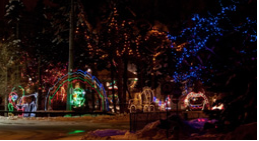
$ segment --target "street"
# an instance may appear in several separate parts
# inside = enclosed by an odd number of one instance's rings
[[[61,121],[63,122],[55,121],[39,121],[35,120],[33,121],[17,120],[11,121],[13,120],[1,120],[0,118],[0,139],[3,140],[49,140],[47,139],[53,140],[60,139],[65,140],[69,139],[74,140],[78,140],[89,131],[92,131],[98,129],[123,129],[128,130],[129,128],[129,122],[125,122],[109,123],[105,122],[101,123],[81,122],[83,121],[76,122],[78,121]]]

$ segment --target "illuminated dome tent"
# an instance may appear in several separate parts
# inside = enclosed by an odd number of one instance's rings
[[[204,110],[209,108],[209,103],[208,99],[204,93],[200,92],[196,93],[194,92],[190,92],[189,95],[188,93],[184,99],[184,101],[183,105],[186,110]]]
[[[72,110],[79,110],[90,111],[94,110],[101,111],[108,111],[108,101],[107,96],[105,90],[103,86],[96,77],[85,71],[79,70],[78,71],[67,74],[58,79],[56,83],[49,90],[46,97],[45,104],[45,110],[65,110],[66,108],[67,97],[68,81],[70,81],[71,93],[70,103],[72,107]],[[70,75],[70,77],[68,80],[68,75]]]

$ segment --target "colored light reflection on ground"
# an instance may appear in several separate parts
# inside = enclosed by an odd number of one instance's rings
[[[67,133],[70,134],[75,134],[85,132],[84,130],[74,130],[74,131]]]

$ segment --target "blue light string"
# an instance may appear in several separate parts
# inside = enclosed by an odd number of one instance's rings
[[[176,41],[179,39],[183,38],[188,44],[188,48],[187,50],[184,46],[183,50],[179,56],[178,54],[178,57],[176,52],[172,52],[173,55],[177,56],[176,61],[177,59],[177,62],[175,66],[177,70],[174,73],[173,77],[176,82],[183,81],[184,81],[191,78],[195,78],[200,79],[201,74],[206,67],[207,66],[190,66],[189,71],[183,72],[177,72],[181,70],[180,68],[182,63],[185,58],[189,58],[191,56],[196,56],[200,49],[202,49],[206,48],[206,44],[207,44],[209,39],[213,37],[218,37],[222,36],[226,33],[231,31],[235,31],[242,32],[244,36],[248,37],[250,42],[256,42],[257,40],[256,30],[252,28],[257,26],[256,25],[256,21],[257,20],[253,21],[248,17],[246,18],[246,22],[239,26],[234,26],[231,22],[231,21],[227,16],[227,11],[232,11],[232,12],[236,11],[237,6],[234,4],[239,4],[239,2],[236,2],[232,0],[233,5],[225,6],[224,7],[221,0],[219,1],[221,8],[221,12],[217,13],[216,16],[209,13],[207,18],[203,18],[198,14],[194,14],[192,18],[190,19],[194,22],[195,26],[193,27],[184,28],[180,35],[176,36],[171,36],[173,35],[168,34],[168,38],[172,41]],[[233,28],[231,29],[224,29],[220,27],[219,22],[223,20],[227,20],[229,25],[230,24]],[[241,51],[241,53],[246,53],[245,51]],[[243,43],[245,46],[246,40]],[[174,48],[173,44],[171,47]],[[191,68],[196,68],[194,69]]]

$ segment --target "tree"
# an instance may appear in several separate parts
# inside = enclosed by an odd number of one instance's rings
[[[14,30],[9,30],[9,36],[6,41],[0,44],[1,48],[1,71],[0,69],[1,73],[0,79],[4,79],[4,83],[0,86],[2,91],[4,92],[5,110],[7,110],[7,106],[8,88],[11,86],[17,85],[20,81],[19,76],[19,63],[16,62],[19,58],[18,54],[21,47],[20,30],[20,22],[24,11],[24,7],[23,2],[14,0],[9,0],[9,2],[6,6],[6,13],[4,18],[9,27]]]
[[[18,39],[20,35],[19,36],[20,32],[19,34],[20,30],[19,27],[20,21],[22,17],[22,15],[24,11],[24,6],[23,2],[22,2],[18,0],[9,0],[9,4],[6,5],[6,11],[5,18],[9,21],[7,21],[9,25],[11,25],[14,30],[13,30],[13,34],[15,34],[17,39]]]
[[[243,123],[256,122],[256,108],[254,100],[256,96],[256,60],[256,19],[254,14],[250,14],[257,8],[254,5],[255,1],[242,1],[238,2],[234,1],[219,1],[218,6],[219,8],[213,10],[205,16],[194,14],[192,18],[191,26],[184,29],[180,35],[176,36],[171,36],[171,40],[175,41],[174,49],[176,50],[172,53],[176,55],[176,67],[179,68],[175,71],[173,76],[175,81],[187,81],[191,82],[190,87],[196,80],[200,80],[207,88],[207,91],[210,91],[227,94],[222,99],[217,102],[223,102],[226,108],[222,111],[219,119],[221,123],[233,128]]]
[[[8,89],[10,85],[15,85],[9,81],[9,76],[13,74],[13,71],[17,62],[17,44],[21,41],[19,40],[10,40],[12,41],[7,40],[7,41],[0,43],[0,78],[1,82],[5,82],[0,84],[0,89],[2,93],[0,95],[2,97],[4,97],[4,103],[6,112],[7,110],[7,100],[9,92],[7,91],[10,89]]]
[[[143,40],[145,37],[148,38],[148,33],[154,33],[148,30],[144,32],[144,29],[139,28],[137,24],[134,20],[134,16],[131,18],[128,17],[130,16],[120,15],[120,12],[125,13],[123,6],[119,5],[122,3],[116,3],[112,7],[110,16],[104,21],[98,23],[104,23],[99,26],[97,30],[92,29],[93,26],[87,26],[89,30],[85,30],[87,39],[89,44],[90,42],[89,48],[97,51],[99,50],[99,54],[102,54],[100,59],[104,59],[106,58],[109,60],[111,68],[116,67],[117,80],[118,90],[118,94],[120,102],[120,112],[124,112],[126,109],[125,104],[126,106],[127,93],[128,91],[128,97],[131,98],[128,88],[127,84],[128,78],[128,64],[130,59],[132,63],[137,64],[142,62],[142,64],[137,66],[142,66],[144,61],[150,61],[147,63],[145,62],[151,70],[154,66],[153,61],[153,56],[160,57],[166,55],[166,49],[168,49],[170,42],[166,37],[166,34],[158,32],[157,33],[156,37],[159,41],[151,46],[147,43],[152,43],[152,39],[148,41]],[[139,43],[140,38],[140,34],[144,34],[142,39],[144,43]],[[90,34],[92,30],[97,34]],[[164,52],[158,56],[157,53],[161,52],[159,51]],[[86,25],[90,23],[86,19]],[[140,44],[142,45],[144,44],[143,48],[141,48]],[[95,41],[92,44],[91,39]],[[147,57],[147,55],[151,55],[151,57]],[[111,73],[113,75],[113,68]],[[144,57],[147,60],[143,60]],[[129,11],[125,11],[130,13]],[[158,48],[158,50],[155,49]]]
[[[169,65],[172,64],[168,62],[170,57],[172,56],[171,51],[171,42],[168,38],[166,33],[164,31],[160,31],[156,29],[156,25],[153,25],[151,29],[141,36],[142,35],[139,35],[137,43],[139,50],[139,60],[136,61],[136,63],[139,63],[138,67],[140,79],[141,81],[147,81],[146,85],[150,86],[153,90],[154,89],[158,86],[158,83],[164,81],[163,79],[170,73],[170,67],[171,69],[173,68]],[[143,82],[142,82],[141,87],[143,87]],[[147,72],[145,73],[143,75],[143,72]],[[144,65],[139,65],[142,64]]]

